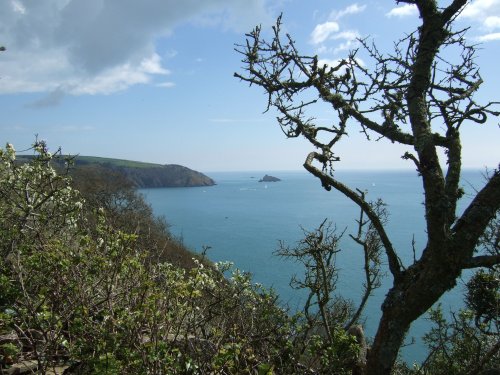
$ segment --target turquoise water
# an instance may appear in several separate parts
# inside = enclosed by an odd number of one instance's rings
[[[282,302],[294,308],[299,306],[303,296],[289,287],[290,278],[303,272],[298,264],[278,258],[272,254],[278,248],[279,240],[291,246],[303,236],[302,228],[311,230],[319,226],[325,218],[336,224],[339,233],[346,229],[337,263],[341,270],[337,292],[343,296],[359,301],[362,291],[362,250],[349,238],[348,233],[357,233],[355,220],[359,215],[359,209],[338,192],[324,190],[317,179],[305,172],[226,172],[208,174],[217,182],[217,186],[192,188],[142,189],[145,198],[151,204],[156,215],[164,215],[171,227],[171,232],[182,239],[187,246],[199,253],[204,246],[209,246],[208,257],[214,261],[232,261],[238,268],[252,273],[255,281],[274,288],[279,294]],[[353,171],[339,173],[337,177],[351,187],[368,191],[367,200],[381,198],[387,203],[390,215],[387,227],[389,235],[403,262],[408,265],[413,261],[412,238],[416,241],[417,254],[425,245],[423,194],[421,183],[416,173],[412,171],[368,172]],[[425,349],[419,339],[430,326],[424,318],[414,324],[407,341],[415,337],[416,343],[404,349],[403,356],[408,362],[421,361],[425,356]],[[367,335],[373,335],[380,315],[380,305],[391,281],[388,275],[383,285],[372,297],[365,311]],[[471,192],[482,185],[482,174],[478,171],[466,171],[463,175],[462,184],[465,190]],[[443,306],[460,307],[464,281],[460,280],[456,288],[443,298]],[[274,183],[257,182],[265,173],[278,177],[283,181]],[[470,198],[467,193],[461,203],[463,208]]]

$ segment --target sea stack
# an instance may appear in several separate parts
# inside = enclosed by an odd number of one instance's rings
[[[258,181],[261,182],[277,182],[282,181],[279,178],[272,176],[266,174],[263,178]]]

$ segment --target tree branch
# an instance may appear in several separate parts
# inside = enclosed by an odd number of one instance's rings
[[[448,23],[459,14],[462,9],[466,4],[468,0],[455,0],[442,12],[442,16],[441,16],[443,24],[447,24]]]
[[[356,323],[361,315],[372,292],[381,285],[380,278],[380,256],[381,244],[380,237],[376,231],[371,221],[364,221],[364,210],[360,208],[360,215],[358,221],[358,231],[357,236],[349,235],[353,240],[363,248],[365,282],[363,283],[364,291],[361,301],[356,311],[352,316],[351,320],[343,327],[347,330]],[[384,203],[380,200],[371,205],[382,223],[386,223],[387,214]],[[365,192],[356,189],[360,195],[361,199],[365,201]],[[368,223],[368,227],[365,231],[364,227]]]
[[[390,271],[397,281],[400,277],[402,272],[401,268],[401,264],[399,259],[380,219],[367,202],[362,199],[362,197],[346,186],[332,177],[324,173],[311,164],[316,160],[325,163],[325,157],[315,152],[310,152],[304,164],[304,168],[320,179],[324,188],[329,190],[333,187],[357,204],[364,212],[373,224],[384,246],[388,259],[389,267]]]
[[[500,209],[500,169],[493,172],[493,174],[483,188],[478,192],[476,196],[456,223],[452,228],[453,240],[453,248],[456,253],[458,259],[462,259],[462,268],[469,268],[475,262],[487,262],[487,258],[481,257],[472,258],[472,252],[490,222],[495,216]],[[468,253],[463,254],[464,250]],[[491,262],[494,259],[490,258]],[[494,257],[493,255],[488,257]]]
[[[336,109],[343,108],[346,112],[346,113],[354,118],[363,126],[392,141],[408,145],[414,145],[414,137],[410,134],[400,131],[395,125],[390,127],[381,125],[374,121],[364,116],[361,112],[357,110],[346,100],[340,95],[332,92],[318,80],[314,80],[313,83],[320,96],[324,101],[329,103]],[[443,140],[438,137],[437,141],[441,143]]]
[[[500,264],[500,254],[496,254],[498,255],[488,255],[478,256],[474,257],[467,261],[465,263],[463,267],[465,269],[469,269],[483,267],[490,268],[498,264]]]

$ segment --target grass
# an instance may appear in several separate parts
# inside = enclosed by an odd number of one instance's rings
[[[106,164],[118,167],[137,168],[150,168],[161,167],[161,164],[133,161],[121,159],[108,158],[91,156],[77,156],[76,161],[91,163]]]

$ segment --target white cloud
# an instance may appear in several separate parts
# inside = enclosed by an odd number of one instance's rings
[[[346,30],[348,31],[343,31],[336,34],[332,36],[332,39],[343,39],[351,41],[353,41],[360,37],[359,33],[357,31],[351,30]]]
[[[324,23],[316,25],[316,26],[311,35],[311,40],[313,44],[319,44],[323,42],[329,38],[333,34],[339,30],[339,24],[333,21],[329,21]]]
[[[349,51],[353,49],[354,49],[357,44],[357,42],[355,41],[348,41],[342,43],[335,48],[334,47],[333,53],[336,54],[343,51]]]
[[[487,42],[494,41],[499,39],[499,33],[493,33],[492,31],[500,29],[500,0],[474,0],[465,7],[459,16],[459,19],[463,21],[467,21],[469,27],[471,23],[478,25],[477,31],[484,33],[485,34],[474,38],[476,41],[483,42]]]
[[[484,21],[484,25],[486,28],[491,30],[500,28],[500,16],[489,16],[491,17],[486,17],[486,19]]]
[[[349,50],[355,47],[360,34],[357,30],[341,30],[340,19],[348,15],[356,14],[362,12],[366,9],[366,5],[360,5],[354,3],[341,10],[335,10],[330,13],[328,22],[317,25],[311,35],[311,42],[316,45],[316,54],[321,55],[320,64],[328,63],[326,64],[332,67],[332,63],[339,60],[333,57],[326,57],[327,54],[333,54],[334,56],[341,51]],[[328,41],[336,40],[341,43],[333,47],[324,42]]]
[[[355,4],[350,5],[342,10],[340,11],[333,11],[330,16],[332,19],[337,20],[345,16],[362,12],[366,9],[366,5],[361,5],[361,6],[356,3],[353,3]]]
[[[89,78],[70,83],[70,88],[69,92],[76,95],[87,94],[93,95],[98,94],[110,94],[118,91],[122,91],[133,85],[150,83],[152,79],[151,75],[145,71],[142,65],[134,66],[128,63],[111,68],[97,75],[94,75]]]
[[[498,13],[500,6],[500,0],[474,0],[465,7],[459,17],[474,19],[479,20],[483,20],[487,17],[492,15],[492,13]]]
[[[345,40],[340,45],[336,46],[334,50],[333,51],[334,55],[342,51],[347,51],[352,49],[356,46],[358,42],[358,38],[360,38],[360,34],[356,31],[352,30],[348,30],[346,31],[340,32],[332,36],[332,39],[337,40]]]
[[[51,92],[55,90],[59,87],[71,77],[71,69],[64,51],[54,49],[49,53],[34,48],[23,51],[10,46],[7,42],[7,51],[1,55],[0,64],[0,74],[1,78],[0,93],[37,92]]]
[[[386,12],[386,16],[390,18],[393,17],[400,17],[414,16],[418,14],[418,10],[415,4],[406,4],[405,5],[393,8],[387,13]]]
[[[161,66],[161,58],[158,54],[154,53],[151,57],[143,59],[141,62],[140,66],[140,70],[148,74],[155,74],[166,75],[170,74],[170,71],[166,69]]]
[[[210,14],[218,21],[212,26],[235,30],[248,29],[260,22],[264,23],[272,18],[267,14],[267,0],[213,0],[209,1],[189,0],[150,0],[139,3],[135,0],[46,0],[42,1],[0,0],[0,27],[3,38],[0,43],[6,46],[8,52],[2,53],[0,61],[1,93],[32,92],[45,92],[50,93],[59,88],[70,94],[108,94],[138,84],[156,84],[157,77],[171,74],[163,64],[165,59],[173,57],[175,51],[160,56],[156,50],[155,43],[171,34],[177,26],[187,22],[195,22]]]
[[[99,94],[110,94],[114,92],[125,90],[134,85],[152,83],[157,75],[165,76],[171,73],[161,66],[161,57],[155,53],[136,62],[128,62],[114,66],[94,74],[90,74],[77,70],[69,61],[62,50],[53,51],[54,57],[40,52],[40,60],[30,60],[30,54],[13,52],[10,60],[0,65],[0,71],[8,73],[1,77],[0,93],[39,92],[48,92],[47,96],[29,106],[36,107],[46,107],[58,104],[66,94],[77,95],[88,94],[92,95]]]
[[[500,40],[500,32],[496,32],[498,33],[492,33],[483,35],[476,38],[475,39],[480,42],[488,42],[493,41]]]

